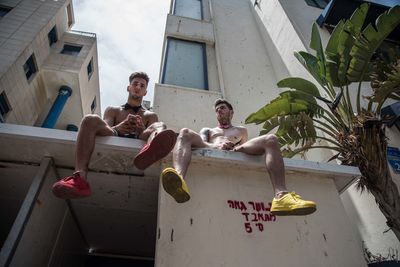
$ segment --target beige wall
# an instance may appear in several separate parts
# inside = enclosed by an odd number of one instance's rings
[[[215,99],[220,98],[221,94],[217,92],[208,91],[160,84],[155,84],[153,108],[157,113],[160,121],[162,121],[166,123],[168,127],[178,132],[182,128],[190,128],[197,131],[204,127],[213,127],[217,124],[213,107]]]
[[[0,92],[5,91],[12,111],[5,115],[5,122],[11,123],[40,126],[51,107],[58,93],[60,86],[65,85],[70,86],[73,91],[73,96],[68,100],[56,127],[65,129],[66,125],[71,123],[78,125],[84,114],[91,113],[90,107],[95,95],[97,102],[95,113],[100,114],[100,102],[97,48],[95,34],[66,32],[70,27],[66,10],[68,5],[72,5],[72,1],[20,1],[8,6],[16,6],[4,17],[0,19]],[[28,82],[25,76],[23,65],[34,52],[38,70]],[[83,45],[82,49],[78,56],[65,55],[60,53],[65,43]],[[58,41],[50,47],[48,40],[48,34],[55,25],[57,29]],[[94,72],[89,82],[87,76],[87,65],[92,56]]]

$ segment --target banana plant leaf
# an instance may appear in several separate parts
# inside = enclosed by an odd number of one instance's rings
[[[386,100],[389,98],[396,100],[400,100],[400,62],[398,62],[389,73],[386,73],[386,77],[384,81],[380,83],[378,87],[374,88],[373,87],[374,92],[370,99],[370,101],[378,103],[377,112],[380,113],[380,109]]]
[[[387,37],[400,23],[400,6],[396,6],[382,14],[377,18],[375,27],[370,24],[363,30],[362,34],[355,35],[355,42],[350,51],[351,60],[347,72],[347,77],[350,81],[357,82],[364,80],[367,73],[368,66],[373,55],[380,45]]]
[[[256,112],[251,114],[246,118],[245,123],[254,123],[259,124],[264,122],[270,119],[275,116],[281,116],[291,114],[298,114],[301,112],[305,112],[311,116],[318,115],[322,114],[323,108],[319,106],[317,102],[313,96],[302,92],[297,90],[298,91],[286,91],[282,92],[279,96],[263,107]]]

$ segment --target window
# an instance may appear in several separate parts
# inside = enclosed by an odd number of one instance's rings
[[[88,80],[90,80],[91,77],[93,73],[94,68],[93,67],[93,56],[87,66],[87,67]]]
[[[61,52],[63,54],[71,55],[76,56],[78,55],[82,48],[82,46],[68,44],[64,44],[63,48]]]
[[[202,1],[200,0],[175,0],[174,5],[174,10],[173,14],[175,15],[192,18],[197,19],[203,19],[202,8]]]
[[[52,44],[57,42],[58,40],[56,26],[54,26],[50,31],[48,34],[48,39],[50,47]]]
[[[6,93],[3,91],[0,95],[0,122],[4,122],[5,115],[11,110],[8,99],[7,98]]]
[[[306,3],[310,6],[316,7],[319,8],[324,9],[330,1],[331,0],[305,0]]]
[[[91,107],[91,112],[94,113],[96,109],[97,105],[96,100],[96,96],[95,96],[92,102]]]
[[[12,10],[12,8],[10,7],[0,5],[0,17],[4,17],[8,12]]]
[[[35,74],[37,71],[37,67],[35,57],[33,53],[28,59],[23,66],[24,71],[27,79],[29,82],[32,78],[34,73]]]
[[[205,44],[201,43],[181,40],[173,38],[168,38],[163,70],[162,83],[186,87],[202,89],[208,90],[208,84],[207,69],[205,49]]]

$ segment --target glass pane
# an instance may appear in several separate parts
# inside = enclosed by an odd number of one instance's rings
[[[174,15],[175,15],[192,18],[201,20],[202,19],[201,4],[201,0],[175,0],[175,10]]]
[[[208,87],[205,60],[205,45],[200,43],[186,41],[174,39],[168,39],[168,43],[163,76],[163,83],[168,84],[186,87],[204,89],[208,90]]]

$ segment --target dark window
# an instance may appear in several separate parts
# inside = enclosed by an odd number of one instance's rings
[[[4,122],[4,118],[7,113],[11,110],[7,97],[5,92],[2,92],[0,95],[0,122]]]
[[[91,111],[93,114],[96,109],[97,105],[96,101],[96,97],[95,95],[93,102],[92,100],[91,109]]]
[[[163,67],[162,83],[167,84],[185,87],[203,89],[208,90],[208,82],[205,44],[196,42],[188,41],[172,38],[167,38],[167,45]]]
[[[48,34],[49,45],[51,46],[52,44],[57,42],[58,41],[57,34],[56,26],[54,26]]]
[[[91,58],[91,59],[87,66],[88,79],[90,79],[92,74],[93,74],[93,58]]]
[[[72,55],[77,56],[81,50],[82,48],[82,46],[68,44],[64,44],[63,48],[61,52],[63,54]]]
[[[0,17],[4,17],[8,12],[12,10],[12,9],[11,7],[3,6],[0,5]]]
[[[330,1],[331,0],[305,0],[306,3],[310,6],[316,7],[319,8],[324,9]]]
[[[23,66],[24,71],[27,79],[29,81],[32,77],[37,71],[37,67],[35,57],[33,53],[28,59]]]

